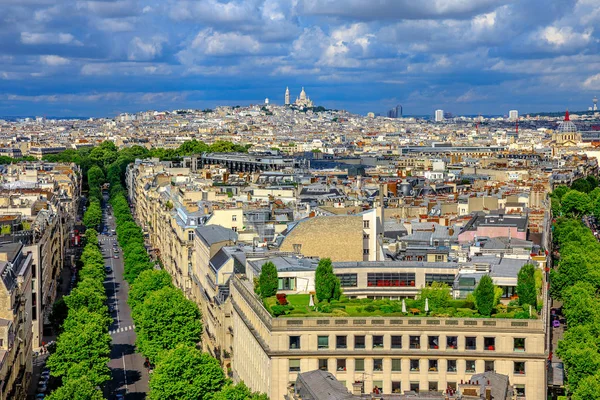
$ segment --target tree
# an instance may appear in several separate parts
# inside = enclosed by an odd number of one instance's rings
[[[591,376],[586,377],[579,382],[576,389],[571,397],[572,400],[600,400],[600,373],[597,373]]]
[[[553,297],[557,299],[562,298],[562,292],[565,288],[573,286],[577,282],[583,279],[586,279],[589,270],[586,257],[577,251],[576,253],[567,253],[560,260],[558,269],[552,270],[550,272],[550,280],[551,282],[550,291]]]
[[[576,217],[588,213],[591,208],[591,202],[589,197],[586,193],[580,192],[576,190],[570,190],[561,198],[562,212],[568,215],[572,215]]]
[[[523,306],[524,305],[531,305],[535,307],[537,302],[537,297],[535,277],[534,278],[535,270],[535,266],[531,264],[525,264],[520,270],[517,277],[517,282],[516,291],[519,298],[519,304]]]
[[[212,400],[269,400],[268,396],[264,393],[252,392],[250,390],[244,383],[245,382],[241,382],[235,385],[230,384],[224,387],[221,391],[216,393],[212,396]]]
[[[276,267],[273,263],[269,261],[262,265],[259,280],[260,296],[264,299],[273,296],[277,293],[278,287],[278,273]]]
[[[98,187],[105,183],[105,177],[104,173],[101,168],[95,165],[89,169],[89,170],[87,174],[89,187],[91,188],[94,187]]]
[[[99,202],[93,200],[88,207],[84,215],[83,221],[84,225],[88,228],[97,228],[100,224],[102,220],[102,211]]]
[[[567,375],[568,388],[572,392],[576,391],[579,383],[587,377],[596,374],[600,367],[600,355],[598,352],[598,333],[588,325],[580,325],[568,328],[564,334],[563,339],[558,342],[557,354],[563,361]]]
[[[86,376],[75,379],[68,379],[63,381],[63,385],[58,388],[45,398],[48,400],[104,400],[103,394]]]
[[[422,288],[419,293],[418,298],[421,304],[420,307],[423,308],[426,297],[428,300],[428,304],[431,310],[439,308],[447,307],[450,300],[452,300],[451,292],[451,288],[447,284],[440,282],[432,282],[431,284]]]
[[[588,282],[578,282],[571,286],[562,290],[563,306],[563,312],[569,327],[593,322],[596,316],[600,314],[600,307],[599,300],[594,296],[595,292],[594,286]]]
[[[495,287],[491,278],[489,275],[484,275],[480,280],[473,294],[475,300],[475,304],[477,308],[479,313],[483,316],[490,316],[495,305],[494,303],[495,295]]]
[[[68,313],[68,308],[64,300],[64,296],[60,298],[53,303],[51,312],[49,316],[49,319],[53,329],[57,332],[67,317]]]
[[[315,286],[316,296],[319,302],[324,301],[339,300],[341,293],[341,287],[339,279],[334,273],[330,258],[324,258],[319,261],[315,274]]]
[[[589,193],[593,188],[590,184],[590,182],[586,179],[581,178],[574,181],[571,186],[571,189],[574,190],[584,193]]]
[[[152,374],[149,383],[150,389],[149,400],[211,400],[213,394],[219,392],[227,381],[221,367],[216,359],[190,346],[180,345],[166,353]]]
[[[196,304],[185,298],[181,291],[172,287],[166,287],[148,294],[144,301],[133,310],[133,315],[136,325],[137,341],[136,343],[141,352],[153,361],[157,360],[161,352],[174,348],[179,344],[194,346],[201,341],[202,327],[201,314]]]
[[[141,272],[134,282],[130,289],[128,297],[128,303],[133,310],[139,305],[143,303],[146,297],[153,292],[161,289],[165,287],[173,287],[169,273],[163,270],[156,270],[152,269]]]

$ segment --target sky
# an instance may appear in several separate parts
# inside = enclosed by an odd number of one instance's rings
[[[600,91],[600,0],[591,0],[267,0],[97,0],[0,0],[0,116],[113,116],[123,112],[256,104],[269,98],[272,104],[283,104],[286,85],[295,99],[303,86],[316,105],[364,114],[371,111],[383,113],[400,103],[407,115],[428,115],[440,108],[456,114],[507,114],[511,108],[524,112],[571,110],[586,110]]]

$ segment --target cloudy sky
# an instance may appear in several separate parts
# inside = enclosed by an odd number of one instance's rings
[[[296,97],[303,85],[316,104],[360,113],[383,112],[397,104],[403,104],[405,114],[431,114],[437,107],[459,114],[505,114],[514,107],[523,112],[587,109],[594,95],[600,96],[600,0],[591,0],[271,0],[105,0],[95,1],[33,0],[0,0],[0,115],[98,116],[152,109],[198,108],[262,102],[266,96],[274,103],[282,104],[286,85]]]

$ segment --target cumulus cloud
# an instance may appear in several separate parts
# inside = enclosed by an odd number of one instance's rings
[[[40,61],[44,64],[50,66],[61,66],[66,65],[70,63],[70,60],[66,58],[55,55],[43,55],[45,56],[40,56]]]
[[[21,43],[29,45],[53,44],[74,45],[82,45],[82,43],[75,39],[73,35],[69,33],[43,33],[21,32],[20,37]]]
[[[251,36],[242,34],[235,32],[218,32],[208,28],[199,32],[191,43],[191,48],[196,52],[210,56],[226,56],[252,54],[258,54],[262,48],[261,43]]]
[[[155,36],[146,41],[136,36],[131,41],[129,45],[128,54],[128,60],[135,60],[148,61],[160,56],[162,54],[162,50],[163,44],[167,41],[165,37],[159,36]]]

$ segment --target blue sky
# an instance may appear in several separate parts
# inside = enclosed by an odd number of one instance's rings
[[[167,0],[159,1],[115,0],[94,1],[32,0],[0,0],[0,115],[100,116],[151,109],[198,108],[262,102],[266,96],[281,105],[286,85],[296,97],[303,85],[316,104],[360,113],[381,112],[401,103],[406,114],[431,114],[437,107],[459,114],[507,114],[512,107],[524,112],[587,109],[594,95],[600,95],[600,0],[520,0],[504,1],[482,0]]]

